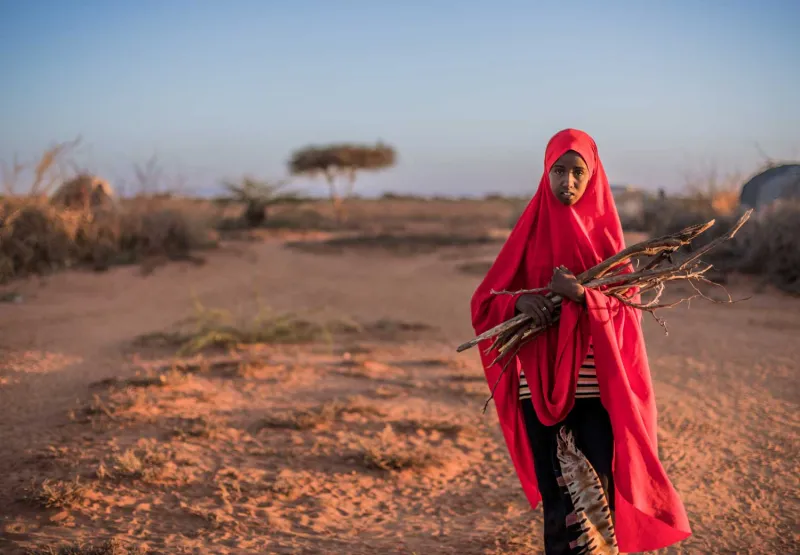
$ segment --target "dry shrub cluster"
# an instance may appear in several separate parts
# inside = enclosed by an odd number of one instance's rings
[[[145,553],[137,548],[128,549],[121,541],[112,539],[97,545],[81,543],[59,546],[49,546],[27,551],[26,555],[129,555]]]
[[[318,322],[302,318],[292,313],[279,313],[263,307],[256,314],[244,316],[235,314],[229,310],[208,308],[196,301],[194,314],[188,318],[174,331],[160,331],[139,336],[135,342],[139,347],[157,347],[176,348],[178,356],[185,356],[216,349],[228,349],[241,345],[264,344],[301,344],[328,340],[332,331],[346,328],[347,323],[335,323]]]
[[[387,424],[383,431],[372,437],[364,438],[360,440],[364,464],[369,468],[387,471],[393,471],[409,469],[419,470],[434,466],[440,466],[443,462],[443,458],[431,447],[423,443],[415,442],[396,435],[392,427]]]
[[[141,449],[128,449],[123,452],[113,456],[110,468],[103,467],[102,474],[106,477],[115,476],[121,478],[140,479],[146,482],[156,482],[167,474],[166,466],[172,456],[171,452],[153,445],[147,445]]]
[[[766,282],[792,294],[800,294],[800,201],[778,201],[771,206],[761,209],[755,213],[733,240],[724,243],[707,255],[706,259],[721,273],[737,272],[762,277]],[[653,208],[648,219],[652,235],[664,235],[675,232],[688,226],[716,218],[717,224],[695,240],[695,247],[701,247],[728,230],[738,218],[741,212],[740,207],[730,208],[730,198],[721,200],[715,197],[711,199],[694,198],[684,199],[665,199]]]
[[[745,273],[764,276],[768,282],[789,293],[800,295],[800,201],[778,202],[760,212],[750,226],[743,228],[741,237],[733,243],[725,261],[729,268]]]
[[[0,282],[32,274],[44,274],[70,266],[87,266],[102,270],[114,265],[159,258],[192,260],[191,251],[216,245],[217,238],[214,231],[216,212],[199,209],[203,203],[189,199],[174,198],[169,195],[141,195],[132,199],[116,199],[110,185],[102,179],[82,171],[66,171],[64,158],[78,145],[77,141],[58,144],[47,150],[36,163],[29,166],[15,162],[11,167],[1,163],[3,193],[0,197]],[[32,174],[25,188],[21,187],[25,172]]]
[[[377,407],[356,398],[353,398],[346,402],[336,401],[330,401],[319,406],[311,408],[280,412],[263,418],[253,426],[255,432],[267,429],[312,430],[332,423],[341,418],[343,414],[359,414],[365,416],[372,416],[383,417],[384,413]]]
[[[77,477],[71,481],[58,480],[54,481],[46,479],[39,485],[33,488],[33,494],[32,498],[46,508],[56,507],[57,508],[70,508],[80,504],[83,500],[86,492],[86,487],[80,483]]]
[[[122,204],[118,207],[94,207],[72,208],[56,206],[43,196],[0,198],[0,282],[32,274],[43,274],[73,266],[88,266],[101,271],[113,265],[139,262],[156,257],[193,260],[192,251],[216,246],[216,239],[210,214],[197,211],[193,202],[170,199],[135,199]]]

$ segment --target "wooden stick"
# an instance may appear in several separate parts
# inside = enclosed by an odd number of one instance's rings
[[[489,339],[524,322],[531,319],[525,314],[519,314],[511,319],[496,326],[476,337],[464,343],[457,348],[457,352],[462,352],[476,345],[485,339]]]
[[[691,264],[723,242],[733,238],[739,230],[749,219],[754,209],[748,209],[742,216],[734,226],[726,233],[712,241],[708,244],[697,251],[694,255],[684,262],[681,266],[683,268]]]

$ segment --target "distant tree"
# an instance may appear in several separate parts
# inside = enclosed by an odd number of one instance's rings
[[[260,181],[250,177],[244,177],[239,184],[230,182],[224,184],[230,195],[225,199],[235,202],[243,203],[245,207],[243,218],[247,227],[253,228],[262,226],[266,221],[269,207],[279,204],[294,203],[303,200],[297,192],[282,190],[287,186],[286,182],[271,183],[266,181]]]
[[[320,175],[324,176],[329,186],[330,196],[338,220],[341,221],[343,217],[344,201],[352,195],[357,172],[362,171],[377,171],[394,166],[396,162],[396,154],[394,148],[379,141],[374,145],[366,145],[343,143],[318,146],[308,146],[294,152],[289,161],[289,173],[294,176],[305,176],[316,177]],[[337,181],[344,177],[346,186],[343,193],[337,187]]]

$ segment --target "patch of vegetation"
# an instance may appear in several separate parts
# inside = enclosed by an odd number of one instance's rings
[[[800,295],[800,201],[780,201],[755,213],[734,238],[724,243],[705,256],[704,260],[714,265],[715,271],[725,273],[738,272],[762,277],[764,281],[790,294]],[[737,211],[730,215],[719,215],[707,202],[688,207],[673,203],[666,207],[655,221],[653,235],[663,235],[687,226],[715,219],[717,223],[693,242],[694,248],[703,246],[726,232],[740,216]]]
[[[267,488],[273,495],[288,499],[291,499],[295,497],[300,489],[296,479],[288,475],[282,474],[278,474],[268,485]]]
[[[91,422],[105,417],[113,421],[117,421],[126,416],[127,412],[133,412],[140,408],[146,403],[147,396],[144,389],[126,388],[112,391],[108,394],[100,395],[94,394],[91,400],[83,403],[76,409],[69,411],[68,415],[72,421],[84,423]]]
[[[372,322],[362,323],[338,322],[331,325],[331,331],[346,334],[361,334],[379,340],[386,340],[391,341],[398,340],[402,334],[428,334],[434,332],[436,328],[424,322],[411,322],[397,319],[383,318]]]
[[[404,469],[419,470],[440,465],[443,461],[440,455],[427,445],[408,442],[397,436],[391,426],[387,425],[382,432],[373,437],[360,440],[363,460],[367,467],[380,470],[391,471],[406,470]]]
[[[165,387],[179,385],[185,383],[189,378],[187,374],[174,369],[168,371],[147,376],[138,376],[126,379],[113,377],[92,383],[90,387],[103,388],[119,388],[117,389],[130,388]]]
[[[66,180],[60,170],[65,156],[77,142],[58,144],[45,152],[37,162],[29,165],[15,164],[11,175],[3,175],[6,194],[0,201],[0,282],[35,274],[47,274],[59,269],[83,265],[102,271],[113,265],[143,262],[157,258],[202,262],[193,251],[217,246],[214,214],[199,210],[196,203],[186,199],[150,195],[124,201],[113,198],[111,187],[100,178],[81,174]],[[30,170],[32,177],[26,193],[18,193],[19,177]],[[60,183],[53,196],[47,195]]]
[[[123,543],[116,539],[112,539],[98,545],[94,545],[85,543],[80,543],[55,547],[50,546],[26,551],[26,555],[135,555],[143,552],[138,549],[130,549],[125,547]]]
[[[152,444],[139,449],[128,449],[112,456],[110,470],[106,470],[106,476],[113,476],[134,479],[140,479],[146,482],[155,482],[164,477],[167,463],[172,459],[172,453],[156,444]]]
[[[80,483],[79,477],[71,481],[45,479],[40,485],[32,487],[32,498],[47,508],[71,508],[80,505],[84,499],[87,491],[86,487]]]
[[[255,433],[266,428],[278,429],[309,430],[333,423],[346,413],[381,417],[385,414],[377,407],[361,399],[354,399],[347,402],[331,401],[311,409],[303,409],[280,412],[266,417],[255,423]]]
[[[217,436],[222,427],[222,423],[218,419],[204,416],[182,419],[174,426],[172,434],[180,438],[187,438],[187,437],[212,439]]]
[[[186,356],[213,349],[225,349],[248,344],[300,344],[330,339],[330,332],[327,326],[301,318],[289,313],[277,313],[264,309],[251,318],[237,318],[229,311],[217,309],[208,309],[196,302],[194,316],[178,331],[150,333],[137,338],[136,345],[142,347],[176,347],[178,356]]]

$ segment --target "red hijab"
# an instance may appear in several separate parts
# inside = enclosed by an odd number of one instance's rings
[[[644,341],[640,325],[642,313],[598,292],[586,289],[586,307],[564,300],[559,324],[524,346],[516,356],[516,371],[506,370],[495,391],[494,399],[499,421],[514,465],[528,499],[535,509],[540,499],[532,458],[518,397],[520,369],[524,369],[538,418],[547,426],[562,421],[573,407],[578,372],[592,338],[602,403],[610,415],[614,437],[614,471],[617,537],[621,551],[645,551],[663,548],[691,535],[685,510],[658,459],[656,411]],[[622,229],[608,181],[593,138],[581,131],[568,128],[556,134],[546,146],[543,175],[538,188],[480,286],[473,295],[471,306],[473,327],[477,335],[514,316],[517,296],[492,294],[493,291],[547,287],[555,267],[563,265],[577,275],[625,248]],[[548,172],[556,160],[570,150],[582,155],[591,176],[585,193],[573,207],[563,206],[551,191]],[[493,356],[484,353],[492,343],[489,339],[479,345],[488,385],[492,388],[500,376],[502,362],[490,366]]]

